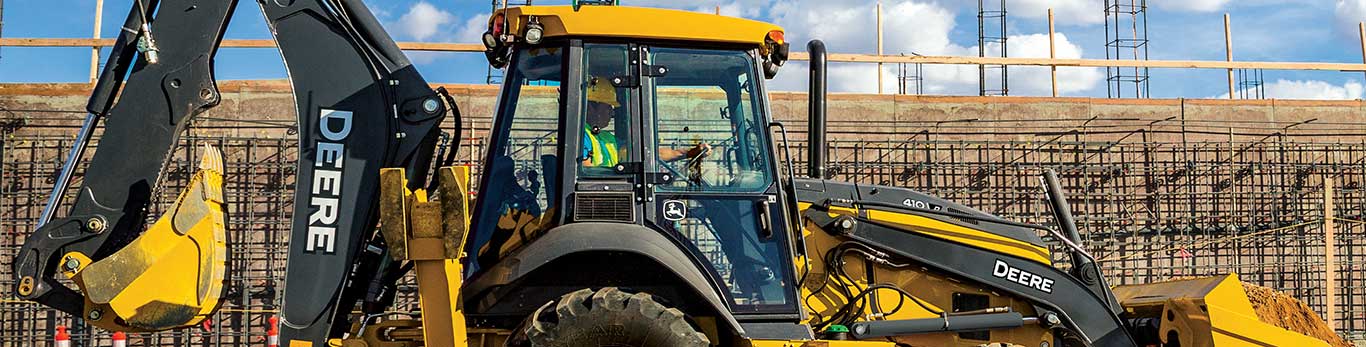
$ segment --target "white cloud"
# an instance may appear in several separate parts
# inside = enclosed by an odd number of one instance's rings
[[[794,50],[805,51],[805,42],[812,38],[819,38],[826,42],[829,51],[843,53],[872,53],[876,51],[876,39],[874,34],[873,4],[865,2],[823,2],[811,0],[778,1],[770,8],[775,21],[786,28]],[[956,44],[950,38],[956,25],[954,12],[936,3],[903,0],[883,2],[884,19],[891,18],[884,30],[884,54],[908,54],[960,56],[976,56],[979,48]],[[979,70],[975,65],[924,65],[923,72],[925,94],[974,94],[978,92]],[[829,74],[831,92],[875,93],[878,89],[876,64],[831,64]],[[1049,69],[1040,67],[1012,67],[1010,71],[1011,95],[1051,95]],[[1103,78],[1103,73],[1093,68],[1068,68],[1059,70],[1059,88],[1061,93],[1077,93],[1096,87]],[[1047,34],[1025,34],[1009,36],[1009,55],[1015,57],[1048,57]],[[772,84],[775,90],[805,90],[806,84],[805,63],[787,65]],[[1065,33],[1058,33],[1057,40],[1059,58],[1081,58],[1081,47],[1071,42]],[[883,91],[891,94],[897,90],[897,64],[884,64]],[[999,55],[1000,45],[989,45],[988,55]]]
[[[1339,32],[1354,41],[1359,38],[1359,31],[1358,24],[1366,20],[1366,0],[1338,0],[1335,9],[1335,17],[1336,27]]]
[[[449,29],[448,25],[457,21],[456,16],[425,1],[418,1],[405,14],[401,16],[397,24],[397,31],[400,35],[420,41],[425,41]]]
[[[467,19],[464,23],[455,33],[450,41],[464,43],[475,43],[482,42],[482,35],[489,27],[487,16],[476,14]]]
[[[680,8],[693,11],[711,14],[715,14],[719,12],[720,15],[734,17],[758,19],[761,13],[761,7],[750,4],[743,3],[742,1],[724,2],[718,2],[687,8]],[[669,7],[676,7],[674,6],[665,5]]]
[[[391,13],[388,9],[380,7],[374,3],[365,3],[367,7],[374,16],[378,18],[385,18],[390,17]]]
[[[1051,84],[1050,69],[1046,67],[1012,67],[1010,71],[1010,86],[1012,95],[1051,95]],[[1099,84],[1105,78],[1099,68],[1059,68],[1058,73],[1058,90],[1061,95],[1086,91]],[[1011,35],[1008,41],[1008,56],[1024,58],[1047,58],[1049,54],[1049,43],[1048,34]],[[1079,45],[1072,44],[1065,33],[1057,33],[1055,38],[1057,58],[1068,59],[1082,58],[1082,51]],[[999,52],[999,47],[992,47],[988,50]]]
[[[1225,7],[1230,1],[1228,0],[1155,0],[1151,2],[1157,7],[1168,10],[1178,11],[1199,12],[1211,12],[1219,10]]]
[[[388,23],[388,27],[396,37],[411,40],[433,42],[451,42],[472,43],[481,42],[481,37],[487,26],[487,15],[479,13],[474,14],[463,20],[450,12],[425,1],[419,1],[411,6],[397,21]],[[454,53],[440,52],[405,52],[412,62],[422,64],[428,64],[444,58],[453,57]],[[377,17],[384,18],[389,16],[377,14]]]
[[[1265,97],[1275,99],[1318,100],[1346,100],[1363,99],[1366,88],[1360,83],[1356,81],[1349,81],[1341,85],[1332,84],[1328,82],[1315,80],[1286,80],[1282,79],[1264,85]],[[1227,99],[1230,95],[1226,93],[1216,98]]]
[[[723,15],[769,20],[785,28],[793,51],[805,51],[806,42],[813,38],[823,39],[831,53],[876,53],[874,0],[637,0],[632,5],[673,8],[714,14],[718,6]],[[978,48],[952,42],[952,31],[969,29],[956,27],[957,5],[929,0],[892,0],[883,2],[884,36],[884,53],[959,56],[976,56]],[[1097,0],[1020,0],[1011,3],[1012,13],[1043,17],[1045,8],[1052,6],[1058,15],[1059,24],[1094,24],[1103,20]],[[971,65],[924,65],[925,94],[976,94],[978,89],[978,67]],[[873,93],[878,90],[876,64],[832,64],[829,72],[831,91]],[[1048,68],[1039,67],[1013,67],[1010,71],[1011,95],[1049,95],[1051,88]],[[477,42],[484,29],[484,18],[469,18],[459,29],[458,19],[446,13],[435,27],[444,27],[433,33],[404,30],[430,37],[440,35],[462,42]],[[1104,74],[1095,68],[1065,68],[1059,70],[1060,93],[1078,93],[1097,87]],[[1010,36],[1009,55],[1021,57],[1048,57],[1047,34],[1024,34]],[[775,90],[805,90],[807,86],[806,63],[792,61],[769,86]],[[1066,34],[1058,33],[1058,58],[1081,58],[1081,47],[1069,40]],[[889,93],[897,91],[897,64],[884,64],[883,90]],[[444,12],[432,7],[420,12],[421,2],[408,13]],[[425,55],[409,54],[418,62],[429,61]],[[999,47],[988,46],[989,54],[999,54]]]
[[[684,10],[707,13],[716,13],[719,7],[721,15],[727,16],[757,19],[761,16],[766,4],[763,0],[733,0],[729,1],[721,0],[640,0],[629,2],[633,6],[658,7]]]
[[[1053,8],[1056,26],[1083,25],[1091,25],[1103,23],[1105,18],[1103,14],[1103,5],[1102,1],[1086,0],[1015,0],[1008,3],[1009,15],[1035,19],[1046,19],[1048,8]]]

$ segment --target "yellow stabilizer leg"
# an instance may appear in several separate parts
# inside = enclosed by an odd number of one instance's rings
[[[221,152],[206,146],[199,169],[171,207],[147,230],[128,245],[106,258],[69,273],[85,294],[86,319],[95,326],[108,330],[134,332],[159,331],[198,324],[211,314],[220,303],[225,271],[225,213],[223,194],[223,164]]]

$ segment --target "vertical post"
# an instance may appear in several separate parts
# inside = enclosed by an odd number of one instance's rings
[[[1359,37],[1361,41],[1361,46],[1363,61],[1363,63],[1366,63],[1366,22],[1359,22]]]
[[[96,45],[92,47],[90,63],[90,69],[89,80],[92,84],[96,82],[99,74],[100,46]],[[100,39],[101,35],[102,17],[102,12],[104,0],[96,0],[94,19],[94,25],[92,38],[96,39]]]
[[[4,19],[3,21],[4,5],[4,0],[0,0],[0,38],[4,37],[3,33]]]
[[[715,14],[717,15],[721,15],[720,5],[716,5],[715,8]]]
[[[1325,318],[1330,328],[1336,329],[1336,288],[1335,243],[1335,215],[1333,178],[1326,175],[1323,177],[1324,193],[1323,202],[1325,246],[1324,252],[1325,262]]]
[[[1226,61],[1232,62],[1230,21],[1230,17],[1228,13],[1224,13],[1224,28],[1226,48]],[[1235,96],[1234,75],[1233,69],[1227,69],[1228,88],[1229,98],[1234,100]]]
[[[985,57],[986,51],[985,29],[984,0],[978,0],[978,39],[979,57]],[[978,64],[979,76],[979,96],[987,96],[986,87],[986,66]]]
[[[882,5],[880,1],[875,5],[876,17],[876,32],[877,54],[880,58],[884,54],[883,49],[883,36],[882,13]],[[877,90],[879,95],[883,93],[883,81],[884,73],[883,68],[884,66],[880,59],[877,65],[877,80],[878,86]]]
[[[1050,63],[1057,63],[1051,60],[1056,58],[1055,32],[1054,19],[1054,13],[1052,7],[1047,10],[1049,37],[1049,45],[1050,49],[1049,53]],[[1052,96],[1054,97],[1058,97],[1057,65],[1050,65],[1051,74]]]

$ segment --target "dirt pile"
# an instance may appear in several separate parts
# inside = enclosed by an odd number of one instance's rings
[[[1353,347],[1353,345],[1335,333],[1331,327],[1316,313],[1308,306],[1299,300],[1287,294],[1265,287],[1244,283],[1244,289],[1261,321],[1312,337],[1326,341],[1334,347]]]

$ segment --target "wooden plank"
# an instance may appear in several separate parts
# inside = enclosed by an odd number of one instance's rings
[[[913,56],[862,54],[837,54],[828,55],[828,60],[832,62],[932,64],[977,65],[1047,66],[1068,67],[1119,67],[1197,69],[1253,69],[1276,70],[1332,71],[1366,72],[1366,63],[1295,62],[1280,62],[1169,60],[1120,60],[1084,59],[1015,58],[962,56]],[[0,38],[0,46],[19,47],[87,47],[112,45],[114,39],[54,38]],[[483,45],[477,44],[408,42],[397,43],[401,49],[415,51],[483,52]],[[221,46],[227,48],[274,48],[273,40],[224,40]],[[790,61],[803,61],[810,60],[806,52],[792,52]]]
[[[1056,59],[1055,31],[1054,20],[1054,13],[1052,8],[1048,8],[1047,11],[1049,46],[1050,48],[1049,59]],[[1058,97],[1057,66],[1050,66],[1051,75],[1052,97]]]
[[[114,39],[110,38],[100,39],[78,38],[0,38],[0,46],[17,47],[107,47],[113,45]],[[417,51],[475,52],[484,52],[483,44],[444,43],[420,42],[399,42],[399,47],[404,50]],[[222,41],[219,47],[228,48],[275,48],[274,40],[266,39],[231,39]]]
[[[1366,22],[1359,22],[1359,30],[1360,46],[1362,51],[1363,63],[1366,64]]]
[[[882,10],[882,5],[879,0],[875,6],[876,30],[877,55],[885,55],[883,48],[883,33]],[[877,94],[883,94],[884,66],[882,62],[878,62],[877,65]]]
[[[397,42],[400,49],[412,51],[427,51],[450,52],[485,52],[485,47],[481,44],[445,43],[413,42]]]
[[[89,79],[90,83],[95,83],[99,75],[100,47],[92,47],[90,62],[90,66]],[[104,0],[97,0],[94,17],[93,33],[92,38],[98,39],[101,35],[102,16]]]
[[[1233,61],[1231,41],[1230,18],[1230,14],[1226,13],[1224,15],[1224,33],[1226,53],[1226,61],[1231,62]],[[1230,68],[1227,71],[1228,87],[1229,99],[1233,99],[1236,98],[1235,93],[1234,70]]]
[[[1300,62],[1205,61],[1187,60],[1125,60],[1079,59],[1016,58],[958,56],[880,56],[868,54],[840,54],[836,53],[826,56],[829,62],[886,63],[975,65],[1047,66],[1070,67],[1119,67],[1197,69],[1247,69],[1366,72],[1366,64],[1354,63]],[[809,60],[808,54],[803,52],[792,52],[789,60],[798,61]]]

